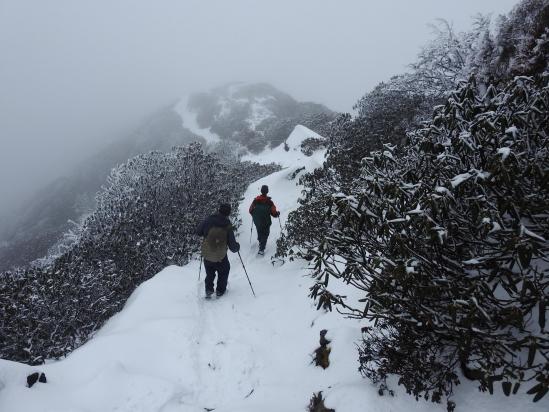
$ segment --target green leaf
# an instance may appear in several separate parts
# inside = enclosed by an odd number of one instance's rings
[[[537,402],[538,401],[546,395],[549,390],[549,386],[546,386],[539,390],[533,400],[533,402]]]
[[[319,298],[317,308],[315,309],[319,310],[322,306],[323,302],[323,298],[321,298],[323,297]]]
[[[506,396],[509,396],[511,392],[511,388],[512,386],[511,382],[505,381],[507,382],[502,382],[502,387],[503,391]]]
[[[542,298],[539,303],[539,324],[542,330],[545,329],[546,321],[546,309],[545,300],[546,299]]]
[[[493,395],[494,391],[493,385],[493,381],[490,377],[487,382],[487,386],[490,394]]]
[[[535,342],[530,345],[528,354],[528,358],[527,362],[529,367],[531,367],[533,363],[535,358],[535,354],[537,349],[537,345]]]
[[[518,254],[520,262],[523,268],[529,267],[532,256],[532,251],[530,247],[526,246],[527,247],[520,247],[518,250]]]
[[[540,391],[544,386],[544,384],[542,383],[538,383],[529,390],[528,389],[527,394],[531,395]]]

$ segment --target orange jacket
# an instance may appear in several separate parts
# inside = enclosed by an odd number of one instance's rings
[[[269,205],[270,205],[270,212],[271,216],[276,217],[278,216],[278,212],[274,203],[269,196],[268,196],[261,194],[255,198],[249,208],[249,213],[252,214],[255,207],[257,203],[263,203]]]

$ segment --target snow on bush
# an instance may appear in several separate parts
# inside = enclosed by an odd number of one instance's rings
[[[347,315],[373,321],[365,330],[359,355],[361,373],[380,385],[380,392],[391,391],[385,378],[394,373],[410,394],[437,402],[451,395],[462,376],[478,381],[481,390],[493,392],[498,382],[506,396],[523,389],[539,401],[549,390],[549,336],[546,328],[547,302],[549,291],[549,185],[549,144],[546,23],[549,9],[546,1],[524,0],[506,17],[500,19],[497,34],[490,33],[485,19],[480,19],[474,32],[459,35],[458,43],[438,42],[445,47],[438,50],[435,42],[423,51],[410,74],[395,77],[368,94],[357,103],[358,117],[343,115],[333,122],[328,136],[328,156],[324,167],[300,178],[305,187],[300,207],[289,215],[285,233],[278,242],[277,255],[310,259],[316,281],[310,292],[320,308],[335,309]],[[458,65],[446,73],[436,59],[446,56],[445,46],[455,47],[453,56],[464,53]],[[350,301],[336,279],[363,294],[362,302]],[[420,123],[429,104],[438,104],[427,122]],[[453,91],[447,89],[459,76],[470,76]],[[452,40],[453,33],[446,30],[438,40]],[[448,399],[449,411],[456,405]]]
[[[495,382],[501,382],[504,392],[516,391],[522,382],[531,382],[527,388],[537,401],[549,390],[549,334],[546,330],[546,303],[549,298],[549,187],[547,177],[549,166],[549,89],[546,82],[538,84],[532,78],[520,77],[501,90],[492,88],[489,96],[481,93],[473,78],[452,94],[445,106],[438,108],[429,124],[409,136],[412,145],[394,153],[395,160],[379,151],[363,159],[361,174],[347,192],[333,196],[326,219],[331,225],[317,249],[314,273],[318,280],[312,289],[312,297],[339,307],[349,315],[374,321],[374,325],[364,329],[364,339],[360,352],[361,372],[384,387],[389,374],[396,374],[409,393],[439,402],[445,395],[449,397],[460,380],[459,372],[479,382],[481,390],[493,392]],[[330,277],[341,279],[364,292],[364,306],[348,303],[344,297],[330,292]],[[501,147],[510,147],[512,154],[504,160],[501,156]],[[505,133],[512,126],[517,133]]]

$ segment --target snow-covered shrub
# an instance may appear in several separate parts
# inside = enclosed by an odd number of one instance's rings
[[[247,149],[243,146],[236,142],[231,140],[221,140],[218,142],[212,143],[208,146],[208,150],[216,155],[221,161],[228,162],[235,162],[240,160],[244,155],[248,153]]]
[[[432,57],[443,56],[434,43],[423,50],[411,73],[393,78],[357,103],[358,118],[343,115],[333,122],[328,145],[328,158],[323,168],[301,178],[305,188],[300,208],[290,214],[285,234],[278,243],[278,256],[298,255],[313,261],[317,282],[310,292],[321,308],[334,308],[360,318],[374,319],[374,325],[364,329],[365,338],[360,351],[361,372],[380,384],[380,390],[385,393],[387,374],[397,373],[408,392],[440,402],[444,394],[451,394],[462,373],[468,378],[479,380],[481,389],[492,391],[496,381],[507,395],[520,389],[520,382],[532,381],[526,388],[538,400],[549,390],[548,346],[545,324],[547,292],[548,187],[547,168],[547,72],[543,65],[547,63],[547,1],[524,0],[513,11],[504,25],[515,35],[490,34],[485,18],[478,19],[474,31],[461,35],[452,55],[464,57],[451,60],[460,64],[447,73]],[[365,306],[357,305],[330,291],[330,279],[339,278],[363,292]],[[418,99],[419,113],[409,104],[401,115],[386,104],[395,90]],[[478,73],[479,84],[472,80],[455,92],[446,89],[452,81],[470,73]],[[443,98],[444,105],[437,107],[433,118],[423,127],[419,122],[428,112],[428,107]],[[532,58],[513,59],[517,52],[528,53],[528,48],[512,45],[512,41],[533,45]],[[505,50],[511,50],[506,64],[495,69]],[[404,139],[394,139],[408,129],[406,146],[399,145]],[[514,75],[528,73],[535,77],[519,77],[509,84]],[[437,70],[434,83],[429,83],[430,71]],[[448,31],[443,34],[452,46],[452,33]],[[519,61],[530,61],[533,65],[514,65]],[[448,410],[455,408],[455,402],[448,400]],[[389,108],[388,121],[382,117]],[[309,219],[313,211],[317,223]],[[509,47],[502,47],[505,36]]]
[[[485,44],[485,48],[478,64],[481,73],[486,77],[509,80],[518,75],[539,75],[549,70],[549,2],[545,0],[523,0],[516,5],[509,15],[500,17],[497,23],[497,33],[491,40]]]
[[[85,221],[79,232],[78,242],[68,251],[57,258],[51,265],[44,267],[32,267],[25,270],[0,274],[0,357],[34,364],[63,356],[86,341],[101,325],[122,307],[129,296],[138,285],[169,264],[185,264],[198,249],[199,240],[194,234],[195,227],[204,217],[216,211],[220,202],[229,202],[235,207],[249,183],[278,169],[275,165],[263,166],[258,164],[220,161],[215,155],[204,153],[200,145],[193,144],[184,148],[177,148],[168,153],[154,152],[138,156],[113,170],[101,192],[97,195],[97,208]]]
[[[451,95],[446,104],[436,109],[432,121],[409,135],[411,145],[400,150],[389,145],[363,159],[361,173],[348,188],[332,196],[325,218],[331,226],[317,247],[314,272],[318,282],[311,289],[312,296],[355,317],[373,320],[373,325],[364,329],[364,339],[360,352],[361,372],[382,386],[390,373],[400,375],[399,383],[411,394],[438,402],[445,396],[450,396],[460,379],[459,370],[467,377],[478,381],[481,389],[493,392],[495,382],[501,382],[505,395],[517,391],[521,383],[528,382],[527,388],[537,401],[549,390],[549,336],[545,321],[549,296],[549,88],[546,80],[518,77],[505,88],[489,87],[486,93],[480,91],[473,78]],[[360,306],[330,292],[330,278],[338,278],[362,291],[364,304]]]
[[[401,144],[405,143],[407,131],[419,126],[420,122],[430,117],[434,106],[443,103],[460,78],[467,78],[473,67],[472,61],[479,53],[479,48],[486,46],[478,40],[480,35],[486,33],[489,27],[489,19],[481,16],[475,20],[474,29],[468,32],[456,33],[448,22],[441,20],[433,27],[433,38],[422,48],[415,61],[409,65],[410,72],[392,77],[387,81],[381,83],[361,98],[354,107],[358,112],[358,116],[364,124],[371,141],[377,145],[376,149],[381,148],[382,143]]]
[[[320,168],[299,178],[299,183],[312,189],[302,191],[305,196],[299,200],[300,205],[298,209],[289,213],[285,225],[285,229],[277,240],[277,249],[275,257],[280,258],[288,258],[292,261],[295,257],[304,258],[308,260],[312,259],[314,253],[319,241],[323,236],[327,227],[325,216],[328,201],[331,197],[334,181],[327,176],[332,170],[325,168]]]
[[[298,123],[305,126],[310,129],[314,131],[321,136],[327,136],[330,130],[332,122],[338,117],[339,114],[333,113],[321,112],[323,113],[307,114],[302,116],[301,118],[297,119]]]
[[[300,146],[302,153],[303,153],[307,156],[311,156],[314,152],[325,147],[326,145],[326,139],[322,138],[317,138],[311,137],[304,140],[303,141]]]
[[[319,366],[324,369],[328,368],[330,364],[330,360],[329,356],[331,352],[331,348],[329,345],[331,341],[326,338],[327,330],[324,329],[320,331],[320,338],[319,342],[320,346],[314,351],[314,356],[313,361],[315,364],[315,366]]]
[[[361,128],[367,131],[370,149],[373,143],[379,149],[383,143],[401,144],[405,143],[407,130],[418,125],[420,120],[432,113],[432,108],[439,100],[435,97],[428,96],[421,90],[416,90],[415,87],[410,87],[410,83],[415,86],[415,82],[404,80],[405,76],[398,76],[376,86],[372,91],[364,95],[355,107],[359,113]]]
[[[372,134],[367,121],[361,117],[354,119],[348,114],[342,114],[334,120],[326,131],[327,159],[322,167],[302,176],[298,182],[305,186],[299,208],[288,215],[285,230],[277,241],[277,257],[287,257],[291,259],[295,256],[311,259],[327,229],[327,223],[325,218],[333,192],[349,186],[354,179],[361,163],[361,159],[371,151],[381,146],[378,134]]]

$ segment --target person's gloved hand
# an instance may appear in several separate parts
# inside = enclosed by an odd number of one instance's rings
[[[280,215],[280,211],[277,211],[275,217],[279,217]]]

